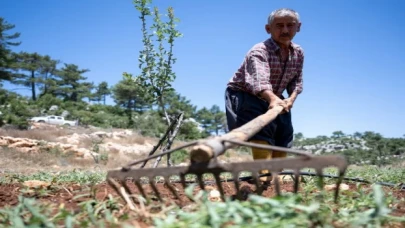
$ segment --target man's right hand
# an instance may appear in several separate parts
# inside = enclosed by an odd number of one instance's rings
[[[269,103],[269,107],[267,108],[271,109],[275,107],[276,106],[281,106],[285,109],[284,110],[282,113],[286,112],[284,111],[289,109],[288,108],[286,102],[282,100],[271,91],[269,90],[264,90],[266,91],[262,91],[260,95],[262,97]]]
[[[277,106],[282,106],[284,109],[282,113],[284,113],[287,109],[288,111],[287,103],[283,100],[276,96],[276,97],[271,100],[270,99],[269,105],[269,109],[271,109]]]

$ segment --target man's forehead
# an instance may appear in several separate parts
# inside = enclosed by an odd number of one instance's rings
[[[286,15],[275,15],[273,21],[273,23],[284,23],[282,22],[287,23],[285,22],[292,23],[298,23],[298,21],[296,17],[292,14],[288,14]]]

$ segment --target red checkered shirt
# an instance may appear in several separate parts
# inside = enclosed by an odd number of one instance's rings
[[[297,91],[298,94],[302,92],[303,88],[303,73],[304,53],[302,48],[298,45],[291,42],[289,57],[285,65],[282,62],[280,50],[279,46],[270,38],[262,42],[258,43],[251,48],[245,57],[239,69],[235,73],[228,83],[228,87],[232,89],[245,91],[255,95],[264,90],[271,90],[276,95],[280,97],[285,89],[290,96],[293,91]]]

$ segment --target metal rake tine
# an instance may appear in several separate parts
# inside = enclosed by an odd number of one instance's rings
[[[214,174],[214,177],[220,193],[222,200],[225,201],[225,196],[223,188],[221,182],[219,175],[219,173],[215,173],[217,174]]]
[[[117,181],[116,181],[112,178],[108,178],[107,181],[111,187],[113,187],[116,192],[119,193],[120,193],[120,189],[119,191],[120,186]]]
[[[236,195],[238,199],[242,199],[242,196],[240,192],[239,176],[239,173],[238,172],[234,172],[232,173],[233,177],[233,181],[235,186],[236,194]]]
[[[124,181],[122,185],[126,192],[131,196],[133,196],[133,193],[129,187],[127,181]],[[133,197],[131,197],[132,200],[135,204],[135,201]]]
[[[159,192],[155,184],[155,181],[151,181],[150,184],[152,188],[152,189],[156,195],[159,201],[163,201]]]
[[[121,188],[117,181],[116,181],[112,178],[110,178],[107,180],[109,183],[123,199],[128,205],[131,210],[135,210],[136,208],[135,206],[129,198],[124,189]]]
[[[165,176],[164,179],[165,177],[165,182],[170,191],[172,192],[176,199],[180,199],[181,200],[177,192],[171,184],[169,180],[169,176]]]
[[[185,174],[180,174],[181,183],[184,190],[185,189],[186,189],[187,186],[186,185]]]
[[[294,185],[294,193],[297,193],[298,192],[299,182],[300,181],[299,178],[300,180],[299,176],[300,178],[299,170],[294,170],[294,178],[295,176]]]
[[[202,191],[203,190],[204,192],[205,188],[205,187],[203,179],[202,174],[197,174],[197,180],[199,185]]]
[[[276,192],[278,196],[281,196],[280,185],[279,181],[278,174],[277,172],[272,172],[271,174],[273,178],[275,185]]]
[[[339,177],[337,182],[337,186],[335,190],[334,198],[334,202],[337,203],[338,199],[339,189],[340,191],[340,186],[343,180],[344,176],[345,170],[339,170]]]
[[[263,187],[260,183],[260,181],[258,173],[254,172],[252,172],[252,178],[254,181],[256,188],[256,193],[259,195],[261,195],[263,191]]]
[[[137,180],[134,180],[134,182],[140,192],[142,196],[146,199],[148,198],[146,195],[144,190],[141,184],[139,179],[135,179]]]
[[[317,173],[318,179],[317,184],[320,189],[323,189],[324,185],[323,172],[321,168],[317,168],[316,171],[316,175]]]

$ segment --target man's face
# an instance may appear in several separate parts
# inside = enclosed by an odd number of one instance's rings
[[[301,24],[291,15],[286,15],[288,16],[275,16],[273,21],[272,21],[271,25],[266,24],[265,28],[266,28],[267,33],[271,34],[271,37],[277,42],[288,46],[293,39],[296,33],[299,32]]]

